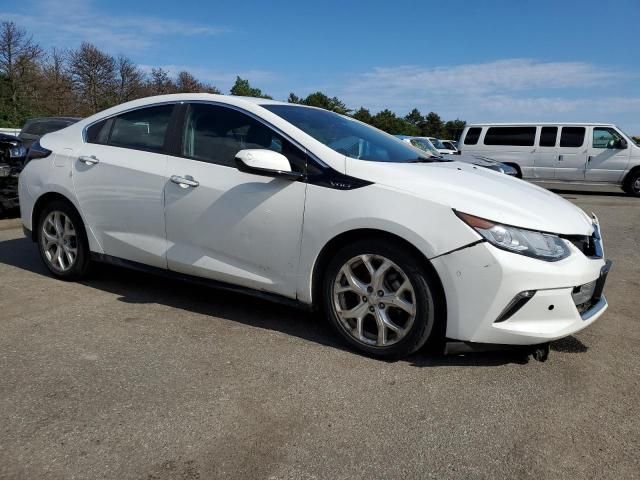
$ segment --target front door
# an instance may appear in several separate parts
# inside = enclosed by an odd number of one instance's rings
[[[87,132],[87,140],[73,161],[72,174],[75,192],[83,215],[87,225],[92,231],[106,254],[124,259],[166,269],[166,247],[163,192],[166,180],[167,155],[163,152],[164,139],[173,109],[172,104],[135,110],[101,122],[90,127]]]
[[[618,131],[611,127],[592,127],[591,141],[588,148],[588,159],[586,171],[586,180],[596,182],[619,183],[623,173],[626,169],[630,158],[630,149],[626,142]]]
[[[555,175],[556,179],[576,181],[583,181],[585,178],[585,169],[587,160],[586,127],[578,126],[563,126],[561,130],[559,146],[557,150],[558,158]]]
[[[271,149],[286,155],[295,171],[304,171],[306,158],[304,153],[270,128],[250,116],[232,108],[202,103],[188,105],[184,123],[181,156],[170,156],[168,162],[169,179],[165,188],[165,211],[167,238],[169,245],[167,253],[168,266],[171,270],[279,294],[295,298],[306,185],[304,182],[251,174],[239,171],[235,166],[234,158],[238,151],[251,148]]]

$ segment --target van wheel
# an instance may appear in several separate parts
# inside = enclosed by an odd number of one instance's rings
[[[640,168],[629,173],[625,181],[623,186],[623,190],[627,193],[634,196],[640,196]]]
[[[433,281],[429,273],[419,266],[421,261],[409,253],[382,240],[368,240],[357,242],[339,250],[328,266],[323,282],[323,299],[325,310],[333,327],[347,343],[370,356],[389,359],[404,357],[420,349],[426,342],[434,329],[435,315],[435,303]]]
[[[41,257],[45,265],[54,276],[63,280],[77,280],[83,277],[87,271],[90,263],[88,243],[83,223],[80,217],[74,208],[65,201],[56,200],[46,205],[40,215],[37,228],[37,238]]]

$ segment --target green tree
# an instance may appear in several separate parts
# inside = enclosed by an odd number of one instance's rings
[[[417,108],[415,108],[405,116],[405,120],[411,124],[419,128],[422,123],[424,122],[424,118],[420,112]]]
[[[272,97],[263,93],[259,88],[252,87],[247,79],[242,79],[241,77],[237,76],[235,83],[230,90],[230,94],[236,96],[242,96],[262,98],[271,99]]]
[[[354,112],[352,116],[356,119],[362,122],[369,124],[371,124],[373,118],[369,110],[363,107],[361,107],[356,111]]]
[[[404,135],[413,135],[417,132],[413,131],[415,127],[403,118],[398,117],[395,113],[388,109],[384,109],[372,117],[371,124],[376,127],[388,133],[395,135],[403,134]]]
[[[291,92],[287,100],[288,103],[296,104],[300,104],[301,103],[301,99],[296,95],[292,92]]]
[[[444,125],[443,139],[444,138],[453,140],[457,140],[460,136],[466,125],[466,122],[462,120],[456,119],[457,120],[447,121]]]
[[[326,94],[318,91],[309,95],[299,103],[310,106],[318,107],[344,115],[348,115],[351,110],[347,108],[345,104],[336,97],[329,98]]]
[[[426,115],[424,123],[420,127],[421,132],[420,133],[424,136],[441,137],[444,131],[444,124],[441,118],[436,112],[430,112]]]

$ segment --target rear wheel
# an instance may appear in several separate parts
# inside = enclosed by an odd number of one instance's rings
[[[48,269],[55,277],[65,280],[78,280],[87,272],[89,265],[89,248],[82,220],[74,208],[66,202],[57,200],[45,206],[40,216],[37,230],[38,242],[41,258]]]
[[[329,264],[324,278],[323,289],[325,310],[334,328],[350,345],[372,356],[384,358],[399,358],[413,353],[425,344],[434,328],[437,300],[434,296],[433,280],[429,272],[420,267],[419,259],[401,249],[381,240],[359,241],[340,250]]]
[[[640,168],[629,173],[628,177],[625,180],[623,188],[625,192],[631,195],[636,196],[640,196]]]

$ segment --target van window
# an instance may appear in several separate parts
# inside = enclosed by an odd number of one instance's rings
[[[478,142],[481,132],[482,129],[479,127],[471,127],[467,132],[464,142],[465,145],[476,145]]]
[[[608,148],[610,142],[614,141],[614,145],[620,140],[622,139],[621,135],[612,128],[606,127],[596,127],[593,131],[593,148]]]
[[[535,141],[536,127],[490,127],[485,135],[484,144],[487,145],[518,146],[533,146]]]
[[[563,127],[561,132],[560,147],[580,147],[583,145],[585,136],[585,127]]]
[[[541,132],[540,140],[539,142],[539,146],[544,147],[554,147],[556,144],[557,135],[558,127],[542,127]]]

